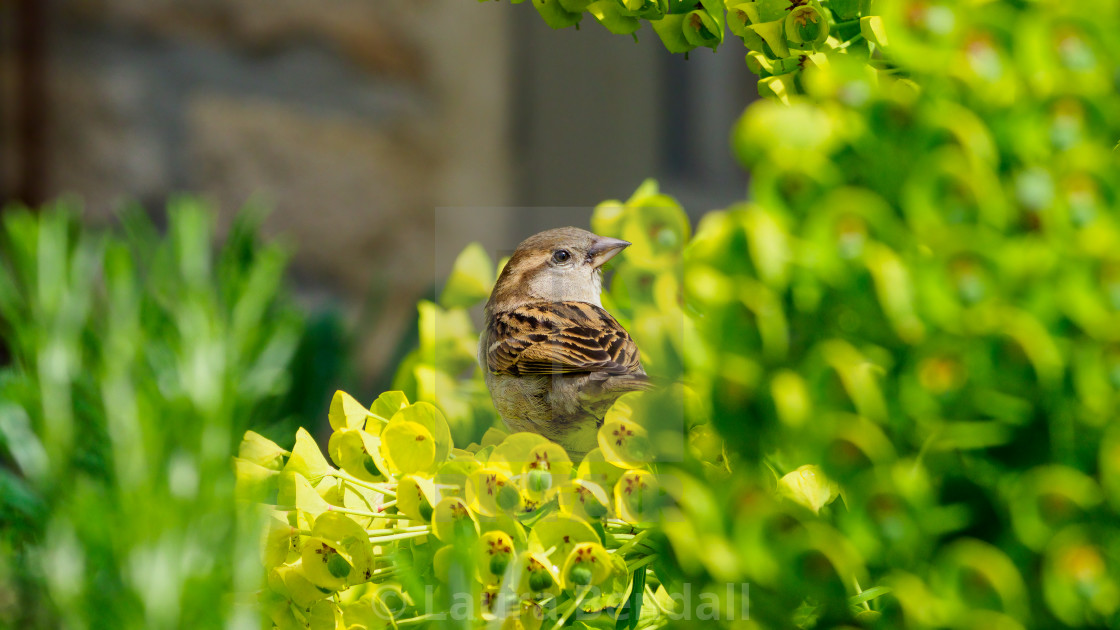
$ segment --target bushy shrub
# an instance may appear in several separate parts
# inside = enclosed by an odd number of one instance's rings
[[[246,594],[259,587],[254,524],[236,519],[230,458],[245,428],[271,426],[282,414],[291,383],[303,373],[291,360],[304,334],[304,316],[283,296],[282,281],[288,257],[285,247],[259,244],[255,215],[245,214],[235,223],[219,253],[212,252],[213,216],[199,202],[180,198],[169,205],[167,234],[162,234],[139,210],[124,216],[121,234],[81,226],[73,206],[63,202],[34,213],[14,207],[4,210],[0,270],[0,326],[10,362],[0,373],[0,556],[0,627],[144,628],[256,626],[256,614]]]
[[[527,495],[542,478],[510,455],[548,446],[494,433],[467,451],[452,450],[442,416],[392,393],[367,408],[340,395],[354,422],[335,426],[334,468],[317,454],[279,453],[261,477],[278,480],[281,510],[270,530],[293,548],[271,556],[268,601],[278,626],[313,611],[323,623],[353,624],[428,623],[461,593],[472,606],[458,617],[533,628],[541,623],[587,627],[711,626],[760,627],[1109,627],[1120,623],[1120,397],[1120,260],[1117,256],[1120,163],[1113,146],[1120,134],[1115,3],[1028,2],[661,2],[533,0],[552,26],[571,26],[586,11],[615,32],[632,33],[645,18],[672,51],[717,44],[726,19],[752,50],[747,65],[763,76],[765,100],[749,107],[731,135],[736,154],[753,177],[747,202],[706,215],[693,234],[680,207],[648,181],[627,202],[604,202],[593,215],[593,231],[629,240],[604,303],[634,335],[650,373],[675,381],[676,404],[634,393],[614,407],[587,462],[564,464],[539,502]],[[491,262],[474,247],[460,258],[442,305],[426,304],[422,347],[441,348],[460,363],[440,367],[439,353],[417,354],[403,378],[431,401],[454,395],[460,418],[486,419],[490,413],[477,374],[462,380],[478,336],[462,309],[483,298],[493,279]],[[292,555],[316,542],[315,515],[339,510],[357,518],[404,522],[373,531],[372,577],[315,576]],[[591,531],[584,556],[626,567],[627,577],[593,582],[615,598],[602,610],[570,571],[578,550],[543,540],[553,528]],[[643,482],[656,515],[637,518],[620,495]],[[499,504],[480,501],[472,474],[492,475]],[[536,561],[560,590],[523,587]],[[564,496],[597,496],[604,508],[580,512]],[[350,568],[365,553],[330,545]],[[679,457],[641,458],[673,444]],[[296,584],[318,602],[301,609]],[[623,543],[617,534],[632,531],[641,544]],[[637,435],[629,449],[613,440]],[[466,522],[459,535],[439,531]]]
[[[718,44],[726,21],[751,49],[747,63],[771,98],[750,106],[732,132],[732,147],[753,178],[747,201],[706,215],[693,231],[679,204],[648,181],[629,199],[596,207],[590,228],[634,243],[615,263],[605,304],[632,333],[660,390],[620,398],[599,431],[599,447],[578,463],[538,436],[501,432],[474,362],[477,334],[467,314],[493,284],[495,263],[476,245],[462,254],[439,303],[421,303],[420,348],[401,365],[394,391],[365,404],[339,392],[327,413],[333,432],[325,454],[302,429],[290,451],[254,432],[245,433],[230,484],[227,437],[278,381],[253,375],[273,346],[268,326],[234,336],[264,318],[270,299],[218,299],[202,288],[210,273],[198,251],[204,222],[191,212],[176,215],[168,244],[149,253],[147,237],[106,251],[105,293],[93,292],[87,271],[100,256],[64,219],[10,218],[12,274],[0,275],[0,299],[17,368],[4,379],[3,446],[21,474],[3,473],[5,544],[16,553],[6,567],[37,580],[66,625],[213,625],[252,594],[269,624],[281,628],[454,626],[622,628],[677,627],[1115,627],[1120,619],[1120,190],[1118,73],[1120,8],[1113,3],[786,0],[734,2],[533,0],[550,25],[565,26],[587,11],[613,30],[632,33],[646,19],[671,50]],[[265,574],[237,531],[258,524]],[[152,326],[136,343],[136,320]]]

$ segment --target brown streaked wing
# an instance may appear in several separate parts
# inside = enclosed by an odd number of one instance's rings
[[[641,372],[638,349],[628,334],[608,312],[594,305],[578,302],[534,304],[495,314],[488,328],[487,363],[493,373],[514,375],[604,372],[612,374],[626,374]]]

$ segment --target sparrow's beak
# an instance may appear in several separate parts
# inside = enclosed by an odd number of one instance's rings
[[[599,236],[601,237],[597,237],[589,251],[594,268],[599,268],[623,249],[632,244],[624,240]]]

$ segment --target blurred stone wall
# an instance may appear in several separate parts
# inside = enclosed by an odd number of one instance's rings
[[[587,225],[591,207],[602,199],[626,198],[645,177],[655,176],[694,216],[743,198],[747,180],[731,156],[726,133],[756,91],[733,40],[716,54],[669,55],[647,26],[638,40],[612,35],[589,19],[580,29],[549,30],[530,5],[466,0],[24,0],[49,3],[49,194],[78,194],[93,220],[107,220],[122,201],[138,201],[158,216],[168,196],[178,192],[200,193],[213,200],[225,223],[249,200],[273,208],[266,229],[294,240],[298,253],[293,272],[305,297],[342,303],[357,334],[361,375],[368,384],[379,372],[415,314],[415,300],[448,271],[456,253],[476,239],[496,257],[507,255],[524,236],[557,225]],[[11,138],[12,71],[13,4],[0,2],[0,179],[10,191],[16,164]]]
[[[274,208],[265,226],[271,234],[287,234],[297,246],[296,273],[307,293],[343,297],[351,312],[374,290],[379,328],[363,339],[360,359],[368,378],[386,357],[414,312],[415,299],[433,283],[434,243],[452,241],[435,233],[435,229],[455,231],[457,219],[434,221],[434,209],[444,206],[503,206],[509,204],[507,12],[477,11],[477,3],[460,0],[68,0],[51,3],[49,43],[49,192],[78,194],[92,220],[105,220],[123,201],[137,201],[155,210],[174,192],[200,193],[213,201],[224,224],[249,200]],[[500,224],[491,236],[498,242],[505,237]]]

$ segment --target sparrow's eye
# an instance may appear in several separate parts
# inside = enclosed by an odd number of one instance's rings
[[[555,263],[564,263],[570,260],[571,256],[570,251],[563,249],[555,251],[552,258]]]

